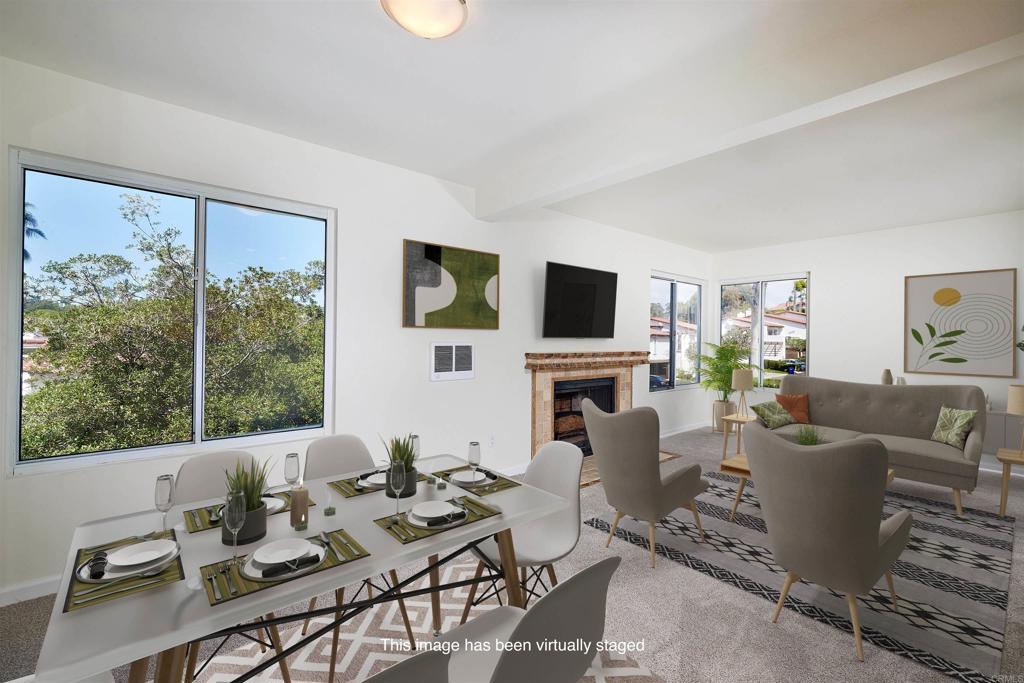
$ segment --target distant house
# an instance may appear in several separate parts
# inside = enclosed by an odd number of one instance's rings
[[[651,374],[660,376],[666,379],[670,379],[670,364],[671,332],[670,319],[666,317],[650,316],[650,358]],[[696,370],[696,359],[690,358],[689,349],[694,346],[698,332],[697,325],[677,320],[676,327],[677,331],[676,348],[676,375],[692,373]]]
[[[48,337],[35,332],[25,332],[22,336],[21,377],[21,387],[22,395],[30,394],[37,388],[38,380],[43,371],[35,360],[31,357],[34,352],[45,348],[48,344]]]
[[[792,339],[806,340],[807,334],[807,313],[782,309],[764,313],[764,326],[763,343],[765,360],[782,360],[802,357],[802,350],[792,343],[787,344],[787,340]],[[749,329],[751,325],[751,315],[745,315],[726,319],[723,323],[723,332],[733,329]]]

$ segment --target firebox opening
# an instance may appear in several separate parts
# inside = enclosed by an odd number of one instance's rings
[[[578,446],[587,457],[593,452],[588,439],[582,412],[582,400],[589,397],[598,407],[607,412],[616,412],[615,393],[616,389],[614,377],[592,379],[559,381],[554,382],[554,439],[568,442]]]

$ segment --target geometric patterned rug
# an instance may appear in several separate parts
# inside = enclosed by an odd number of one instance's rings
[[[857,597],[863,640],[963,681],[993,681],[1000,669],[1014,538],[1014,519],[964,507],[964,517],[958,517],[952,504],[895,492],[887,492],[883,510],[885,518],[903,509],[914,515],[910,541],[892,570],[900,611],[893,611],[884,579],[867,595]],[[754,482],[748,481],[733,523],[728,520],[739,479],[720,472],[703,472],[711,486],[696,500],[707,539],[701,544],[690,510],[677,510],[656,525],[656,552],[660,555],[775,603],[785,575],[767,547],[766,525],[759,509]],[[845,595],[803,580],[790,589],[786,609],[853,634]],[[647,524],[623,517],[615,536],[648,550]],[[584,523],[607,534],[609,520],[595,517]],[[765,626],[770,626],[771,606],[765,605]],[[854,658],[852,639],[849,654]]]
[[[367,611],[341,626],[334,682],[361,681],[412,654],[384,646],[387,641],[406,641],[406,631],[396,603],[392,602]],[[580,683],[666,683],[632,659],[603,653],[594,662]],[[258,644],[252,643],[218,655],[195,681],[199,683],[226,683],[250,669],[272,653],[261,653]],[[290,675],[294,683],[326,682],[328,678],[331,638],[330,632],[289,658]],[[429,594],[405,600],[417,642],[431,639],[431,615]],[[468,586],[442,592],[442,631],[450,630],[458,625],[468,593]],[[441,583],[472,578],[476,565],[476,560],[459,560],[442,567]],[[301,622],[280,631],[285,648],[301,638]],[[280,669],[275,665],[253,681],[282,681]],[[495,599],[473,608],[470,619],[497,606]],[[315,624],[324,625],[329,621],[325,618],[313,621],[309,629],[312,633]],[[425,577],[417,587],[428,587],[429,579]],[[317,604],[321,607],[331,604],[326,597]],[[346,590],[346,595],[351,595],[353,587]]]

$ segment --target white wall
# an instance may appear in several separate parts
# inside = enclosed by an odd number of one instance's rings
[[[0,148],[5,156],[0,172],[0,216],[8,216],[7,149],[14,146],[337,208],[339,229],[338,276],[336,430],[358,434],[382,457],[377,434],[419,432],[426,452],[462,452],[468,440],[478,439],[485,448],[485,463],[502,469],[525,465],[530,456],[530,376],[523,368],[525,351],[648,349],[648,279],[652,269],[706,279],[710,272],[710,257],[686,248],[547,211],[513,223],[485,223],[471,217],[472,191],[440,180],[13,61],[0,58]],[[73,526],[87,520],[147,508],[152,506],[152,484],[157,474],[177,470],[181,456],[148,461],[93,467],[78,471],[0,479],[0,590],[60,571]],[[421,239],[500,253],[501,257],[500,331],[433,331],[401,328],[401,250],[403,238]],[[543,340],[540,335],[544,263],[550,259],[619,272],[615,340]],[[683,390],[647,396],[647,366],[637,369],[636,403],[656,406],[666,432],[707,420],[707,398],[703,391]],[[477,377],[474,381],[430,383],[426,380],[430,341],[469,341],[477,344]],[[305,448],[302,442],[258,449],[261,457]],[[16,435],[2,434],[5,463]],[[17,286],[17,274],[5,274],[0,287]],[[18,378],[3,377],[4,387]]]
[[[883,368],[891,368],[894,375],[905,375],[909,384],[976,384],[991,396],[995,409],[1005,408],[1010,379],[905,373],[903,369],[904,277],[908,275],[1016,267],[1024,269],[1024,212],[1020,211],[824,239],[804,241],[777,246],[715,254],[713,262],[716,279],[724,279],[810,271],[809,372],[815,376],[861,382],[879,382]],[[1023,298],[1018,290],[1017,326],[1024,325]],[[1017,352],[1018,376],[1024,371],[1024,356]],[[1024,278],[1024,271],[1018,273],[1018,288]]]

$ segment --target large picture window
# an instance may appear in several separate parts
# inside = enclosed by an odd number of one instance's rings
[[[738,344],[747,351],[748,361],[756,368],[755,377],[761,387],[778,388],[784,374],[803,374],[807,372],[809,278],[805,277],[771,279],[725,284],[721,286],[721,342]]]
[[[325,394],[328,217],[324,208],[294,212],[214,198],[201,189],[162,188],[158,182],[134,184],[27,164],[20,170],[23,201],[22,308],[19,462],[88,455],[324,426]]]
[[[701,300],[701,285],[655,276],[650,279],[650,390],[657,391],[698,383],[700,378]]]

